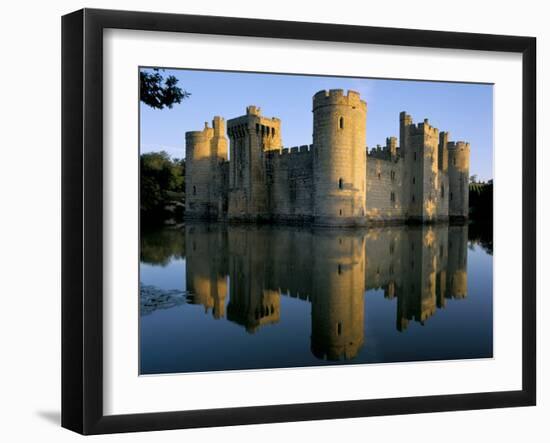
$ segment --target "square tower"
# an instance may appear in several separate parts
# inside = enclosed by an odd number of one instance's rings
[[[248,106],[245,115],[232,119],[228,121],[228,132],[230,144],[229,189],[228,215],[229,219],[246,221],[263,220],[269,219],[271,215],[269,208],[264,154],[269,151],[281,149],[281,121],[276,118],[267,118],[262,116],[260,108],[255,106]]]

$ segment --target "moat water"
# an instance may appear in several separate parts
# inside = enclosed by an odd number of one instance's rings
[[[488,229],[474,225],[405,226],[368,229],[322,229],[274,226],[230,225],[200,223],[142,233],[140,275],[140,367],[143,374],[228,370],[482,358],[491,358],[493,353],[492,236]]]

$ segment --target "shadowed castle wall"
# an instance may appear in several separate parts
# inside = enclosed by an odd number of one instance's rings
[[[437,210],[438,219],[448,219],[449,215],[449,186],[448,163],[448,145],[449,133],[442,130],[439,134],[438,155],[438,168],[440,172],[438,176],[437,195],[438,195]]]
[[[313,147],[305,145],[298,147],[286,148],[281,150],[271,151],[266,154],[266,176],[269,205],[273,220],[301,222],[311,221],[313,214]]]

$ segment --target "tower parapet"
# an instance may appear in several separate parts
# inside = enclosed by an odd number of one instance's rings
[[[326,91],[320,91],[313,96],[313,135],[314,157],[313,164],[314,186],[314,223],[320,225],[356,225],[365,223],[366,168],[367,158],[365,149],[366,143],[366,130],[367,104],[356,91],[348,91],[347,95],[340,89]]]
[[[313,111],[320,107],[327,106],[334,106],[339,105],[360,107],[365,113],[367,110],[367,105],[366,101],[362,100],[360,96],[360,93],[349,89],[347,94],[344,94],[344,89],[332,89],[330,90],[322,90],[317,92],[313,97]]]
[[[394,161],[394,162],[398,160],[397,137],[387,137],[385,146],[377,145],[369,151],[367,146],[367,155],[371,157],[383,160]]]

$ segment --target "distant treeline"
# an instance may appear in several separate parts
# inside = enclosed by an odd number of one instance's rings
[[[469,184],[469,217],[475,221],[483,221],[492,222],[493,214],[493,183],[491,179],[489,182],[473,182]]]
[[[479,243],[491,256],[493,252],[493,183],[491,179],[489,182],[471,182],[469,185],[469,214],[471,222],[469,226],[469,238],[475,242]]]
[[[168,153],[162,151],[141,154],[140,159],[140,203],[141,223],[148,226],[179,222],[183,220],[185,197],[185,159],[172,159]]]

